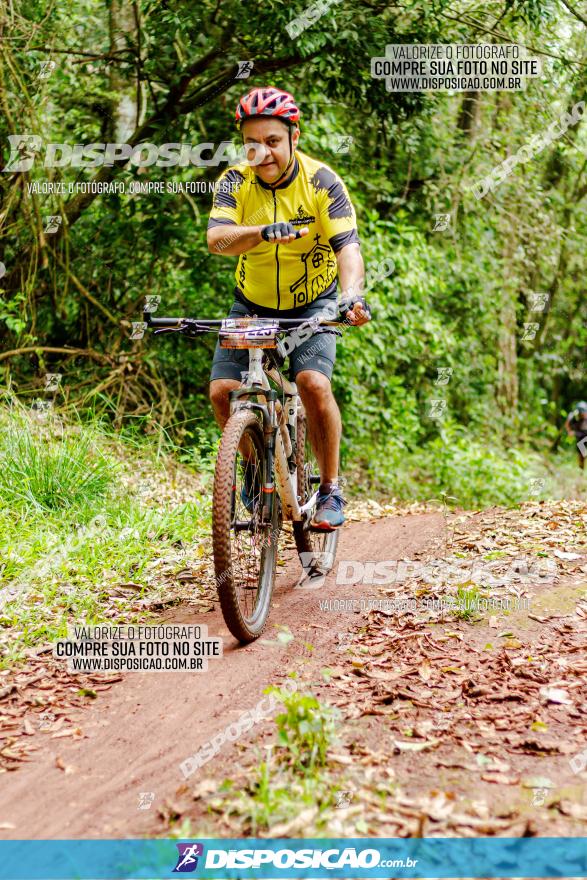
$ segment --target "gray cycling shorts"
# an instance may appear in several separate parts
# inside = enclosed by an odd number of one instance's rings
[[[336,346],[337,334],[332,331],[321,331],[313,334],[293,348],[289,354],[289,378],[293,381],[302,370],[313,370],[321,373],[331,380],[336,356]],[[242,374],[248,370],[249,358],[247,349],[222,349],[217,342],[212,364],[211,379],[233,379],[241,382]],[[296,310],[296,314],[286,313],[273,313],[272,316],[306,318],[320,314],[326,305],[336,305],[337,299],[336,295],[321,297],[310,304],[304,310]],[[254,313],[252,309],[243,303],[235,301],[227,317],[231,318],[236,317],[250,316]]]

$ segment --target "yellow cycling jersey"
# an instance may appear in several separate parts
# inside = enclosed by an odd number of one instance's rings
[[[264,241],[239,257],[235,275],[238,290],[245,299],[264,308],[286,310],[305,306],[333,286],[337,276],[336,254],[348,243],[359,242],[355,213],[346,188],[338,175],[326,165],[296,150],[293,174],[290,180],[273,188],[258,178],[253,167],[244,163],[231,167],[220,176],[214,197],[208,228],[221,225],[255,226],[287,221],[296,228],[309,227],[309,234],[286,245],[275,245]],[[230,243],[230,231],[227,227],[226,241]]]

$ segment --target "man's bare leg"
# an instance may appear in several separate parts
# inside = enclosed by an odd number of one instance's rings
[[[223,429],[229,417],[230,412],[229,399],[229,392],[239,387],[241,383],[237,380],[229,379],[216,379],[210,381],[209,392],[210,399],[216,420],[220,428]]]
[[[323,374],[314,370],[303,370],[296,375],[296,383],[305,409],[310,440],[320,468],[321,484],[336,483],[338,476],[340,439],[342,431],[341,419],[338,406],[332,393],[330,380]]]
[[[216,379],[210,381],[209,394],[210,398],[216,420],[222,431],[230,415],[230,409],[229,392],[239,387],[241,383],[237,380],[229,379]],[[252,455],[252,451],[244,446],[242,441],[238,449],[246,460],[250,459]]]

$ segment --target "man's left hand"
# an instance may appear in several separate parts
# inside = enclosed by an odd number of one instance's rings
[[[364,324],[371,320],[371,312],[369,306],[364,298],[361,297],[356,300],[345,314],[345,320],[350,324],[354,326],[359,326]]]

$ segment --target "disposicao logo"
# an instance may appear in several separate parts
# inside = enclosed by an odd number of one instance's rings
[[[194,872],[198,864],[198,857],[202,856],[204,849],[203,844],[197,843],[177,843],[176,845],[179,853],[176,866],[174,867],[173,872],[184,873],[189,873]]]

